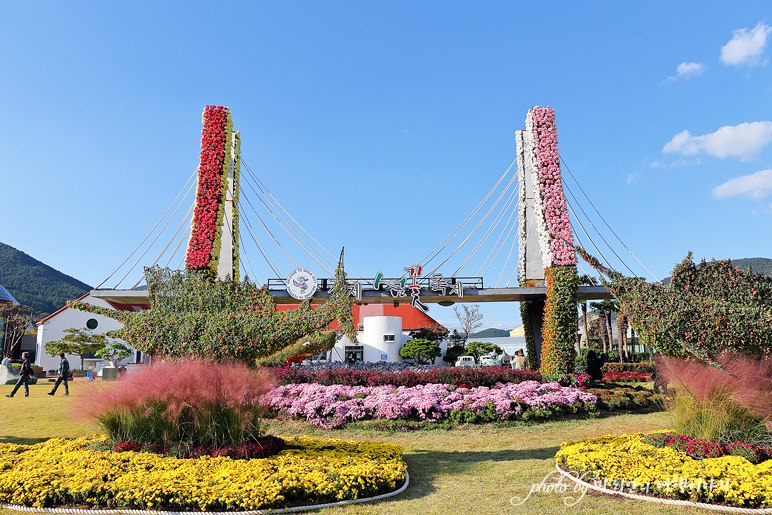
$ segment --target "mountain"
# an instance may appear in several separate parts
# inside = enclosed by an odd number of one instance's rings
[[[30,307],[34,312],[39,313],[41,318],[57,310],[65,305],[66,301],[76,299],[92,289],[89,285],[62,273],[22,252],[8,245],[0,243],[0,285],[4,286],[15,298],[21,304]]]
[[[731,260],[732,265],[746,272],[750,269],[757,273],[767,276],[772,276],[772,259],[768,258],[743,258],[741,259],[735,259]]]
[[[755,272],[767,276],[772,276],[772,259],[768,258],[742,258],[738,259],[731,259],[731,265],[745,272],[751,269]],[[662,280],[662,284],[665,286],[669,285],[671,277],[669,276]]]
[[[509,330],[505,330],[493,328],[489,328],[479,332],[471,334],[470,337],[492,338],[495,337],[509,337],[510,332]]]

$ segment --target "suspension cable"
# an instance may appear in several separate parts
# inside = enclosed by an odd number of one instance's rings
[[[517,175],[513,174],[513,179],[502,194],[501,199],[506,193],[514,182],[514,187],[511,188],[512,192],[502,208],[499,211],[491,224],[471,252],[457,269],[453,276],[458,276],[461,271],[477,253],[482,246],[486,243],[491,234],[498,225],[514,199],[519,190],[517,183]]]
[[[265,250],[256,235],[248,218],[244,217],[248,231],[248,232],[257,246],[264,259],[269,265],[279,279],[283,276],[278,270],[273,262],[267,254]]]
[[[244,177],[244,184],[246,184],[258,198],[264,207],[284,231],[307,256],[328,273],[332,273],[329,269],[308,251],[305,247],[292,233],[265,202],[260,194],[250,182],[247,173]]]
[[[502,237],[508,226],[509,228],[506,237],[502,240],[500,246],[498,239],[494,245],[494,250],[498,245],[498,249],[488,265],[482,273],[478,272],[477,276],[484,276],[488,271],[500,254],[508,240],[509,240],[513,230],[518,224],[520,214],[517,211],[517,204],[515,210],[510,214],[510,218],[505,225],[500,237]],[[512,217],[517,212],[514,223],[512,223]],[[508,259],[503,266],[506,267],[508,263]]]
[[[303,227],[283,206],[270,192],[268,189],[245,162],[245,167],[250,177],[256,184],[258,188],[265,197],[269,204],[275,207],[279,216],[285,222],[287,227],[301,240],[307,245],[309,249],[319,257],[330,269],[334,268],[334,263],[329,261],[317,251],[299,234],[281,212],[282,211],[320,247],[330,255],[334,261],[335,257],[330,252],[306,231]],[[326,267],[321,264],[309,254],[312,259],[324,269]],[[284,229],[290,234],[287,228]],[[298,243],[299,246],[303,247]]]
[[[507,267],[513,251],[514,245],[518,238],[512,238],[512,241],[509,252],[506,259],[496,283],[497,289],[504,273]],[[517,217],[514,224],[510,230],[510,234],[515,227],[519,227],[520,213],[518,213]],[[509,288],[509,283],[511,282],[511,277],[505,286]],[[502,242],[502,249],[503,247],[505,242]],[[514,270],[517,271],[517,264]],[[509,239],[509,234],[506,238]]]
[[[514,174],[505,188],[491,207],[472,231],[456,248],[451,254],[431,271],[428,275],[432,275],[456,253],[477,231],[487,219],[492,211],[493,211],[511,186],[512,182],[516,179],[516,174]]]
[[[476,274],[478,276],[484,276],[487,271],[498,256],[498,252],[497,251],[490,263],[486,268],[486,264],[491,256],[499,245],[502,237],[509,227],[513,217],[518,211],[520,203],[519,196],[513,209],[510,212],[509,217],[498,237]],[[512,196],[507,204],[502,210],[500,214],[502,218],[511,205],[515,195],[519,193],[519,187],[514,187]],[[501,217],[495,224],[501,223],[500,222]],[[507,238],[510,237],[508,233]],[[511,230],[509,232],[511,235]],[[504,242],[502,242],[503,247]],[[501,247],[499,247],[500,252]]]
[[[516,162],[516,158],[501,176],[492,188],[465,219],[438,245],[423,258],[418,262],[424,266],[429,264],[436,256],[446,248],[455,237],[472,219],[493,194],[507,175]]]
[[[106,278],[98,285],[94,288],[97,289],[100,287],[110,279],[136,253],[155,230],[169,211],[174,205],[185,190],[190,182],[196,175],[198,171],[198,165],[196,169],[182,188],[174,200],[166,211],[151,230],[140,243],[118,267]]]
[[[180,201],[175,209],[172,214],[165,223],[159,232],[155,237],[147,248],[127,272],[116,285],[113,289],[118,289],[118,287],[134,269],[149,251],[161,235],[168,225],[182,204],[182,201]],[[192,185],[189,187],[192,188]]]
[[[567,189],[581,211],[582,213],[593,228],[606,245],[617,258],[628,270],[634,276],[636,275],[609,244],[600,232],[595,226],[591,219],[587,215],[584,211],[580,203],[576,199],[571,189],[568,185],[564,183],[565,189]],[[587,235],[588,239],[592,240],[589,235]],[[610,262],[606,261],[610,267]]]
[[[601,260],[610,268],[612,267],[609,262],[603,254],[589,235],[580,220],[576,215],[572,207],[571,208],[571,203],[566,200],[566,204],[569,210],[577,222],[590,243],[600,256]],[[577,233],[574,230],[574,235],[577,239],[580,245],[584,246],[581,241]]]
[[[246,260],[248,266],[253,275],[253,281],[257,281],[257,276],[256,276],[249,259],[245,249],[244,248],[243,238],[240,232],[239,234],[239,238],[241,245],[240,249],[243,250],[244,256]]]
[[[265,230],[271,237],[277,246],[284,254],[288,259],[295,267],[295,268],[299,268],[299,266],[290,255],[279,242],[267,226],[254,207],[246,194],[245,196],[244,193],[245,193],[242,189],[241,195],[247,202]],[[267,260],[267,257],[264,253],[264,256]]]
[[[290,214],[268,189],[265,185],[242,158],[241,162],[245,165],[245,167],[252,176],[255,181],[260,185],[267,195],[271,197],[273,201],[299,228],[335,261],[338,259],[315,238]],[[344,268],[349,271],[355,276],[363,280],[368,281],[349,266],[344,263]],[[307,243],[310,248],[319,255],[319,254],[311,245]],[[320,255],[320,258],[327,262],[327,260]],[[372,285],[372,281],[366,283]],[[331,268],[334,265],[330,264]]]
[[[624,243],[621,239],[609,225],[603,217],[589,198],[571,171],[564,159],[561,156],[561,160],[565,166],[567,170],[572,177],[579,188],[590,203],[590,204],[599,216],[604,223],[612,233],[623,246],[636,260],[657,282],[661,282],[637,257]]]
[[[175,240],[182,229],[188,222],[190,216],[195,206],[195,201],[190,207],[187,212],[185,216],[180,223],[171,238],[167,244],[162,250],[156,259],[151,266],[155,266],[165,253],[169,247]]]
[[[189,241],[190,230],[183,232],[178,241],[177,245],[167,261],[165,267],[168,268],[172,260],[177,253],[182,244],[185,240],[187,235]],[[194,204],[188,212],[186,217],[186,221],[190,219],[191,212],[194,207]],[[192,228],[189,224],[189,229]]]

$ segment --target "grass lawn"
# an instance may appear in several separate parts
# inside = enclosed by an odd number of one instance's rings
[[[348,439],[383,441],[402,445],[410,476],[410,486],[404,493],[392,499],[318,511],[322,514],[383,514],[406,515],[441,514],[507,514],[528,513],[538,515],[570,513],[575,514],[653,514],[714,513],[708,511],[634,501],[588,493],[574,507],[563,504],[564,497],[582,495],[573,492],[570,486],[567,493],[535,493],[519,507],[509,503],[513,496],[524,497],[554,469],[553,457],[562,442],[613,433],[626,433],[668,428],[668,419],[664,412],[637,415],[622,415],[600,419],[567,421],[506,427],[491,425],[468,426],[453,430],[425,430],[410,432],[382,432],[367,430],[326,430],[295,421],[269,421],[269,432],[279,435],[305,434]],[[61,397],[62,389],[53,397],[47,395],[51,383],[30,386],[30,398],[18,395],[11,400],[3,396],[13,388],[9,385],[0,386],[0,400],[3,414],[0,420],[0,442],[31,444],[53,437],[75,437],[97,432],[99,428],[81,415],[72,415],[85,397],[110,387],[111,383],[77,381],[71,385],[69,397]],[[20,512],[0,509],[0,515],[12,515]],[[545,484],[557,482],[554,474]]]

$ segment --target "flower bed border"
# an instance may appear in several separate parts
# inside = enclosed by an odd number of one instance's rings
[[[626,492],[619,490],[610,489],[594,485],[574,476],[571,471],[564,471],[556,460],[555,466],[557,471],[563,476],[582,486],[595,491],[609,495],[617,495],[632,499],[663,504],[694,507],[717,511],[736,513],[761,514],[772,514],[772,508],[745,508],[714,504],[666,498]]]
[[[408,486],[409,478],[401,447],[388,443],[303,436],[289,438],[284,460],[276,461],[274,457],[259,460],[258,469],[243,470],[243,465],[234,466],[239,460],[215,458],[208,462],[193,465],[192,475],[175,477],[167,491],[165,477],[150,477],[151,488],[145,492],[136,481],[147,482],[145,477],[129,477],[136,471],[151,470],[143,453],[120,461],[126,466],[118,466],[123,474],[109,474],[103,478],[100,469],[114,460],[103,451],[91,449],[89,444],[105,440],[101,434],[71,439],[53,438],[39,444],[28,445],[10,444],[2,454],[3,460],[10,459],[11,468],[5,467],[3,486],[3,498],[0,507],[36,513],[125,513],[130,514],[190,513],[255,514],[282,511],[301,511],[356,502],[365,502],[398,494]],[[45,459],[64,457],[64,453],[93,452],[97,455],[83,458],[92,466],[86,466],[85,482],[76,484],[76,491],[60,474],[31,475],[36,481],[19,495],[17,476],[29,470],[29,457],[14,457],[29,451],[42,453]],[[244,500],[242,488],[230,489],[230,497],[210,488],[223,472],[259,479],[261,486],[269,487],[274,493]],[[322,479],[332,471],[334,477],[326,478],[333,481],[311,479],[312,485],[297,489],[305,474],[322,473]],[[131,493],[136,486],[141,491],[126,503],[115,501],[126,492]],[[190,503],[176,497],[187,486],[194,486],[183,495]],[[162,466],[163,470],[178,470],[173,462]],[[79,455],[65,459],[65,465],[74,459],[80,461]],[[295,480],[296,486],[284,483],[287,478]],[[91,480],[98,482],[104,481],[102,489]],[[242,481],[248,492],[252,487]],[[280,481],[271,487],[277,475]],[[401,475],[404,485],[399,488]],[[79,488],[82,483],[89,488]]]
[[[202,513],[236,515],[261,515],[274,514],[279,512],[286,513],[294,513],[347,505],[380,500],[398,495],[405,491],[409,485],[409,471],[405,470],[405,482],[399,489],[376,496],[315,505],[310,505],[287,508],[239,511],[191,511],[187,512],[156,510],[122,509],[86,509],[64,508],[38,508],[6,504],[0,505],[1,508],[24,512],[41,513],[83,514],[94,515],[116,515],[120,514],[133,515],[178,515],[184,513]]]

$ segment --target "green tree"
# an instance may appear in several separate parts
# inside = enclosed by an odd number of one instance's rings
[[[133,350],[121,342],[116,340],[108,340],[103,347],[97,350],[96,354],[109,361],[110,367],[118,367],[120,361],[125,358],[129,357],[133,354]]]
[[[438,342],[425,339],[415,339],[407,342],[400,348],[400,355],[404,358],[412,358],[415,364],[427,364],[431,360],[441,355],[440,345]]]
[[[468,355],[473,355],[475,358],[475,360],[479,360],[480,356],[487,354],[494,351],[498,354],[502,353],[502,349],[498,346],[494,344],[487,342],[470,342],[466,347],[466,351]]]
[[[102,349],[108,344],[107,336],[103,333],[99,333],[95,334],[87,330],[70,328],[63,331],[67,334],[59,340],[48,342],[45,345],[45,350],[51,355],[55,356],[61,353],[79,355],[81,360],[81,370],[84,370],[84,361],[85,355],[98,353]]]
[[[454,365],[459,356],[465,355],[465,350],[464,346],[458,345],[454,346],[448,345],[446,352],[443,358],[444,361]]]

